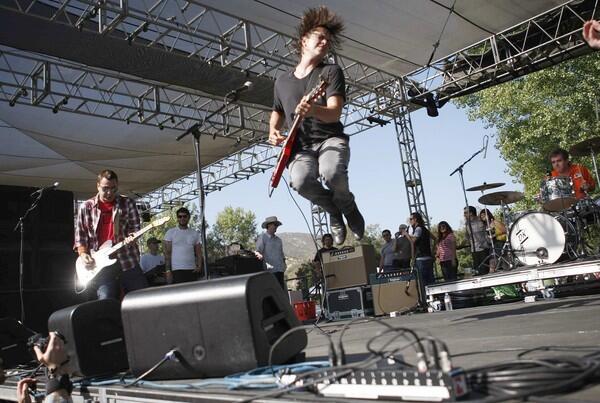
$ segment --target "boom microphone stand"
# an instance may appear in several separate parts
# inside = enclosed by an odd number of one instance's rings
[[[20,217],[13,231],[19,230],[20,234],[19,255],[19,287],[20,309],[20,321],[23,325],[25,321],[25,314],[23,290],[24,257],[24,220],[28,217],[29,213],[36,209],[44,194],[45,190],[53,189],[57,187],[59,183],[55,183],[55,185],[49,187],[41,188],[29,195],[32,197],[37,195],[28,209],[22,217]]]
[[[195,154],[196,166],[196,175],[201,228],[201,237],[203,256],[203,279],[208,280],[208,257],[206,241],[205,199],[205,191],[202,178],[201,169],[200,142],[200,128],[211,118],[219,114],[228,107],[230,103],[238,100],[239,96],[240,90],[234,90],[227,94],[224,99],[224,103],[214,111],[205,117],[198,123],[196,123],[190,127],[182,134],[176,137],[176,141],[180,141],[189,134],[193,135],[193,140]]]
[[[468,216],[466,220],[469,234],[472,258],[474,259],[475,245],[473,233],[470,216],[469,207],[464,180],[463,167],[468,163],[476,156],[487,150],[487,142],[484,142],[483,147],[474,153],[471,157],[466,160],[453,171],[451,172],[449,176],[453,176],[457,171],[459,174],[459,176],[463,194],[465,203],[465,209],[467,212]],[[478,269],[477,267],[473,269]]]

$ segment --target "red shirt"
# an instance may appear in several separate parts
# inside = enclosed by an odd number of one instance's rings
[[[100,211],[100,215],[97,229],[96,229],[99,246],[108,240],[114,241],[114,226],[112,217],[113,215],[113,208],[115,204],[113,199],[113,202],[104,202],[98,199],[98,207]]]
[[[589,185],[588,192],[594,191],[595,187],[595,182],[589,171],[585,166],[577,164],[570,164],[569,169],[569,175],[573,182],[573,186],[576,198],[578,199],[582,199],[586,197],[586,193],[581,189],[581,187],[584,181]],[[560,176],[556,170],[552,170],[552,177]]]

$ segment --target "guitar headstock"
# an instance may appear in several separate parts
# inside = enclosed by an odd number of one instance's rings
[[[309,102],[313,102],[315,101],[320,97],[325,95],[325,91],[328,84],[328,82],[324,76],[320,74],[319,78],[320,80],[318,84],[311,90],[307,96],[309,98]]]
[[[170,216],[166,216],[152,222],[150,225],[152,228],[157,227],[162,225],[168,222],[171,218]]]

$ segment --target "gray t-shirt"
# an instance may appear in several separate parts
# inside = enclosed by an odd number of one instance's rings
[[[326,105],[326,99],[335,95],[340,95],[345,99],[345,81],[343,72],[339,66],[334,64],[321,64],[305,77],[301,79],[296,78],[293,70],[280,75],[275,82],[273,110],[282,113],[285,117],[286,124],[289,130],[293,123],[295,108],[303,96],[309,93],[319,82],[319,75],[323,76],[328,82],[324,96],[316,100],[315,104],[322,106]],[[343,132],[343,126],[341,122],[327,123],[313,117],[309,117],[304,119],[298,130],[294,151],[307,148],[311,145],[319,143],[331,137],[346,137]]]
[[[485,224],[479,218],[471,219],[471,227],[473,231],[474,250],[472,244],[471,248],[473,252],[478,252],[490,248],[489,238],[488,237],[485,228],[486,228]],[[471,240],[468,221],[465,225],[466,225],[467,237],[469,244],[471,244]]]
[[[258,236],[256,243],[256,250],[263,255],[263,268],[268,271],[273,272],[285,272],[286,266],[282,243],[282,239],[275,235],[271,236],[265,232]]]
[[[393,240],[389,240],[391,241],[386,242],[381,249],[381,255],[383,258],[383,265],[386,266],[393,266],[395,260],[398,260],[398,257],[394,249],[395,249],[395,243]]]

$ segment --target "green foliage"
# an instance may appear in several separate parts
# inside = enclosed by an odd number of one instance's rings
[[[347,229],[347,236],[345,242],[338,248],[342,248],[345,246],[355,246],[368,244],[374,246],[375,252],[376,262],[379,263],[380,256],[380,252],[384,242],[381,234],[382,230],[379,224],[370,224],[365,226],[365,232],[363,237],[360,241],[356,241],[352,232],[348,226]],[[392,230],[392,235],[394,232]]]
[[[312,260],[308,260],[303,262],[297,270],[295,277],[299,278],[296,282],[295,289],[303,291],[303,299],[307,300],[308,295],[308,291],[317,283],[317,279],[315,277],[315,270],[312,264]]]
[[[232,243],[237,242],[241,244],[246,248],[252,249],[258,233],[255,214],[242,208],[235,208],[228,206],[217,215],[216,221],[207,235],[207,245],[210,259],[224,256],[225,247]]]
[[[590,54],[494,87],[454,100],[457,105],[466,109],[471,120],[481,119],[490,127],[496,129],[495,144],[508,165],[510,174],[525,185],[526,201],[520,203],[517,208],[529,208],[534,205],[533,196],[538,193],[540,181],[550,166],[548,159],[548,153],[558,146],[568,149],[573,145],[587,138],[598,136],[599,125],[597,114],[599,100],[597,91],[600,86],[600,54],[595,52]],[[588,158],[580,158],[576,161],[592,166]]]

